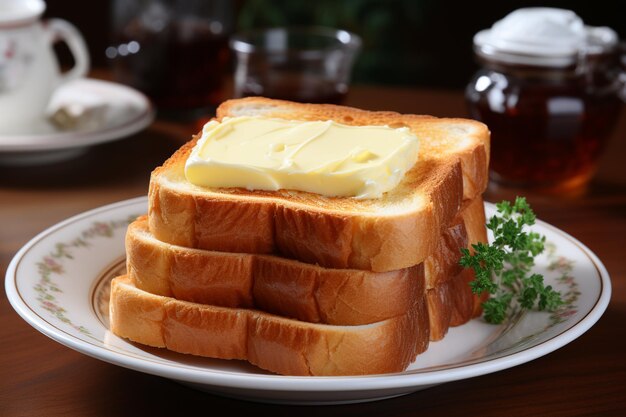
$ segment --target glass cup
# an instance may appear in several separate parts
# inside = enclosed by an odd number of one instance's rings
[[[105,50],[116,81],[129,85],[147,94],[155,103],[160,111],[182,116],[188,112],[202,114],[220,103],[224,97],[224,80],[229,64],[228,38],[232,31],[234,10],[231,0],[210,0],[206,1],[184,0],[115,0],[112,4],[112,44]]]
[[[361,45],[360,37],[347,31],[321,27],[296,27],[292,28],[276,28],[238,33],[231,38],[230,45],[236,56],[235,83],[235,97],[257,96],[311,103],[342,103],[347,93],[353,64]]]

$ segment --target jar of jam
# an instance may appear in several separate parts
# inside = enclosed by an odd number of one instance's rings
[[[475,55],[482,66],[466,87],[466,98],[471,116],[485,123],[492,133],[490,167],[492,180],[502,184],[554,190],[581,189],[594,174],[599,157],[618,118],[622,104],[620,97],[624,90],[618,39],[616,33],[608,27],[587,27],[576,14],[568,10],[548,8],[526,8],[515,11],[488,29],[477,33],[474,38]]]

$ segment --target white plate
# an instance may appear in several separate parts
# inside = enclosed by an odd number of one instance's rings
[[[51,100],[50,111],[70,102],[87,106],[98,104],[105,106],[101,123],[74,130],[59,130],[45,120],[30,125],[28,131],[21,131],[11,134],[0,134],[0,163],[8,164],[12,163],[17,164],[24,162],[50,162],[62,159],[64,155],[73,155],[89,146],[127,137],[147,127],[154,119],[155,111],[149,99],[139,91],[117,83],[92,79],[77,79],[62,86],[55,92]]]
[[[207,359],[145,347],[122,340],[108,331],[106,315],[107,283],[110,278],[124,269],[124,232],[129,221],[147,210],[146,198],[142,197],[99,208],[76,216],[54,226],[35,237],[16,254],[7,271],[5,286],[11,304],[26,321],[42,333],[75,350],[114,364],[175,380],[199,389],[227,396],[265,402],[311,404],[369,401],[410,393],[433,385],[472,377],[506,369],[535,359],[566,345],[589,329],[600,317],[608,305],[611,289],[609,277],[603,265],[593,253],[573,237],[540,221],[533,229],[546,236],[550,249],[538,259],[536,270],[544,275],[546,281],[561,291],[567,304],[555,314],[534,312],[518,315],[507,325],[493,326],[476,319],[465,325],[452,329],[442,341],[434,343],[404,372],[395,374],[348,377],[293,377],[268,374],[244,362]],[[494,206],[486,203],[487,215],[493,214]]]

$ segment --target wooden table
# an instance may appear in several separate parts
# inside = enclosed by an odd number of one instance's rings
[[[200,409],[204,414],[226,409],[228,414],[271,415],[385,416],[416,415],[425,412],[434,415],[496,415],[521,416],[626,415],[626,262],[626,113],[625,109],[595,181],[587,195],[577,198],[557,198],[524,192],[540,218],[568,232],[583,242],[601,258],[612,277],[613,296],[607,311],[597,324],[577,340],[544,357],[508,370],[438,386],[396,399],[354,405],[319,407],[298,407],[257,404],[218,397],[190,389],[168,380],[116,366],[82,355],[47,338],[28,325],[11,308],[4,293],[0,298],[0,416],[97,416],[186,415]],[[68,163],[30,168],[0,168],[0,272],[4,272],[16,251],[38,232],[74,214],[109,203],[146,194],[150,170],[164,160],[194,132],[195,126],[158,121],[146,131],[121,141],[95,146],[80,157]],[[461,91],[430,91],[367,87],[354,87],[347,103],[366,108],[449,116],[466,116]],[[499,201],[517,194],[515,190],[490,189],[485,196],[488,201]]]

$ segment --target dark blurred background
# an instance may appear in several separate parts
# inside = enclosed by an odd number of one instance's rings
[[[558,7],[573,10],[590,26],[608,26],[616,30],[622,39],[626,39],[626,16],[623,11],[623,3],[618,1],[496,1],[492,2],[478,1],[457,2],[429,0],[238,0],[232,2],[235,13],[235,30],[270,26],[314,24],[345,29],[355,32],[363,38],[364,47],[356,62],[353,78],[354,84],[378,84],[416,86],[449,89],[463,88],[476,68],[472,50],[472,37],[477,31],[489,27],[496,21],[517,8],[536,6]],[[61,17],[75,24],[82,32],[88,43],[92,58],[92,67],[108,67],[105,50],[111,41],[111,1],[71,2],[60,0],[48,0],[47,17]]]

